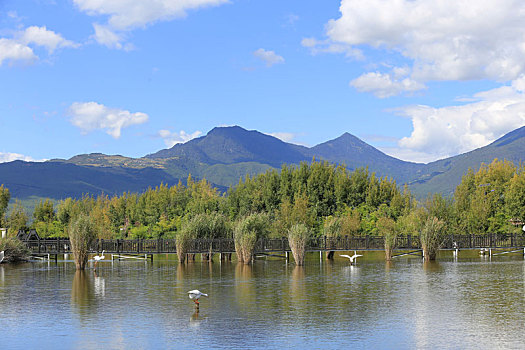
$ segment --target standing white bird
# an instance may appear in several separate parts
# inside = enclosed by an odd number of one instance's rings
[[[94,266],[96,270],[97,264],[100,260],[106,259],[105,258],[104,254],[105,250],[104,249],[99,257],[99,255],[94,256],[95,263]]]
[[[5,251],[1,251],[0,254],[0,264],[4,259],[4,255],[5,257],[4,252]]]
[[[198,290],[190,290],[192,291],[188,291],[188,294],[189,298],[193,300],[197,307],[199,306],[199,304],[198,299],[202,296],[208,297],[208,294],[203,293]]]
[[[356,254],[356,251],[354,251],[354,255],[353,256],[345,255],[340,255],[341,257],[345,257],[349,259],[350,260],[350,264],[353,264],[357,262],[357,257],[362,257],[363,255]]]

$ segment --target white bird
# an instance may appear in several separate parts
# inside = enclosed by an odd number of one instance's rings
[[[198,290],[190,290],[192,291],[188,291],[188,294],[189,298],[193,300],[197,307],[198,307],[199,304],[198,299],[202,296],[208,297],[208,294],[203,293]]]
[[[349,259],[350,260],[350,264],[354,264],[354,262],[357,262],[357,257],[362,257],[363,255],[356,254],[356,251],[354,251],[354,255],[353,256],[345,255],[340,255],[341,257],[345,257]]]
[[[104,249],[99,257],[98,255],[94,256],[95,263],[94,266],[95,264],[95,269],[96,269],[98,261],[105,259],[104,253],[105,251]]]
[[[4,252],[5,251],[1,251],[0,254],[0,264],[4,259],[4,255],[5,257]]]

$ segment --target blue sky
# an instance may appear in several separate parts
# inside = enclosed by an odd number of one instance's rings
[[[207,133],[214,126],[236,125],[274,135],[286,141],[312,146],[349,132],[389,154],[406,160],[426,162],[468,151],[485,145],[506,133],[525,124],[525,3],[508,0],[489,1],[379,0],[300,1],[222,0],[0,0],[0,127],[2,134],[0,161],[69,158],[77,154],[94,152],[139,157]]]

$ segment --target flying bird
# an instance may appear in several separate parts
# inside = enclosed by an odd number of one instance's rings
[[[198,290],[192,290],[187,292],[190,299],[192,299],[197,307],[199,306],[199,304],[198,299],[202,296],[208,297],[208,294],[203,293]]]
[[[357,262],[357,257],[362,257],[363,255],[356,254],[355,250],[353,256],[345,255],[340,255],[341,257],[345,257],[349,259],[350,260],[350,264],[353,264]]]

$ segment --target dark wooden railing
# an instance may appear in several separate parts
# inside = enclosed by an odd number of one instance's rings
[[[175,239],[161,239],[129,240],[118,239],[114,240],[96,240],[90,247],[90,252],[100,252],[104,250],[108,253],[137,254],[176,253]],[[482,235],[447,235],[442,243],[441,249],[452,249],[456,247],[465,249],[486,248],[518,248],[525,247],[525,234],[484,234]],[[382,236],[345,236],[333,238],[323,236],[310,239],[307,245],[306,251],[332,251],[339,250],[343,251],[360,250],[382,250],[384,246],[384,240]],[[190,242],[189,253],[232,253],[236,251],[233,239],[197,239]],[[71,252],[71,246],[68,238],[31,240],[25,242],[28,248],[35,254],[58,254]],[[286,237],[276,239],[261,239],[256,244],[255,253],[265,253],[291,251]],[[401,250],[420,249],[420,239],[416,236],[398,236],[395,248]]]

